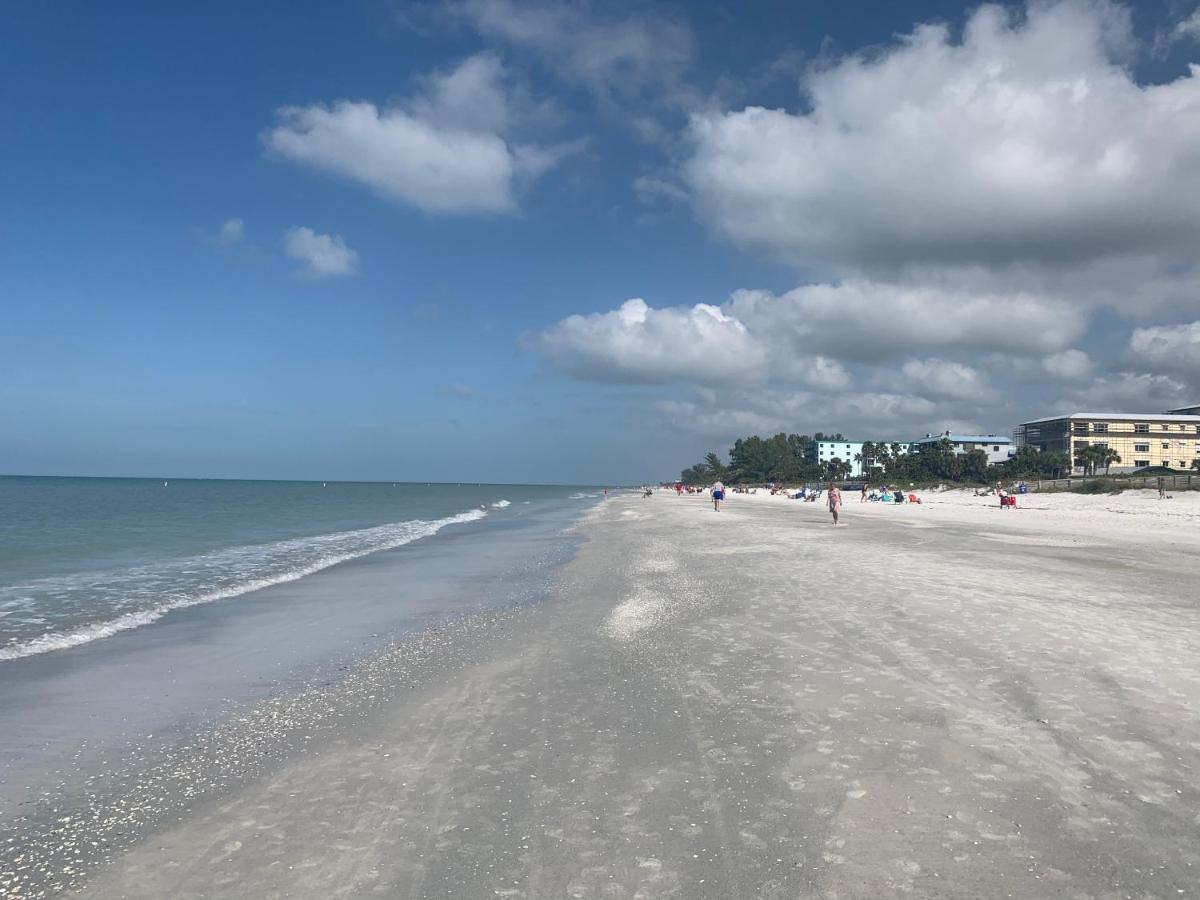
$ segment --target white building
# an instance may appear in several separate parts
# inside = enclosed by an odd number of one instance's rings
[[[808,447],[808,461],[824,464],[829,462],[836,458],[851,465],[850,477],[860,477],[864,474],[861,459],[862,449],[865,441],[815,441]],[[909,452],[909,442],[872,442],[876,443],[897,444],[901,454]]]
[[[910,452],[917,452],[922,445],[934,444],[949,439],[956,455],[967,453],[976,450],[982,450],[986,453],[989,464],[1003,463],[1016,452],[1012,439],[1007,436],[991,434],[985,435],[957,434],[947,431],[938,435],[928,434],[923,438],[910,443]]]

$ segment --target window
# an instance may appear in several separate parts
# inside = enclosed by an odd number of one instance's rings
[[[1089,441],[1080,440],[1075,442],[1075,447],[1076,445],[1077,450],[1080,449],[1085,448],[1089,446]]]
[[[1149,459],[1140,459],[1142,460],[1135,459],[1132,464],[1136,467],[1144,467],[1149,466]]]
[[[1108,447],[1108,441],[1096,441],[1093,446],[1104,448]]]
[[[1170,466],[1170,462],[1171,461],[1163,459],[1165,460],[1161,460],[1161,465],[1164,467],[1168,467]]]
[[[1087,434],[1089,430],[1088,422],[1072,422],[1072,429],[1075,434]]]
[[[1108,433],[1108,423],[1096,422],[1093,426],[1093,430],[1097,433]]]
[[[1135,423],[1134,429],[1135,433],[1144,434],[1149,433],[1149,423]]]
[[[1150,445],[1147,443],[1138,443],[1134,445],[1134,451],[1140,453],[1148,453],[1150,449]]]
[[[998,453],[1000,449],[999,445],[993,445],[993,451]]]
[[[1171,428],[1170,427],[1169,423],[1162,423],[1161,428],[1162,430],[1167,431]]]
[[[1169,449],[1171,444],[1167,441],[1163,441],[1162,444],[1162,449]]]

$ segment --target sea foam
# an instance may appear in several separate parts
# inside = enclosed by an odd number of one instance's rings
[[[229,548],[121,572],[93,573],[40,579],[0,590],[0,608],[19,599],[28,608],[30,601],[59,614],[59,628],[0,647],[0,661],[74,647],[153,623],[173,610],[231,598],[277,584],[294,581],[337,564],[434,535],[446,526],[480,520],[488,514],[482,510],[472,510],[436,520],[411,520],[363,529]],[[98,621],[79,622],[85,613],[108,615]]]

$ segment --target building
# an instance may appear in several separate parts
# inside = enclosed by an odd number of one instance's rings
[[[1075,468],[1081,471],[1080,454],[1090,446],[1105,446],[1113,448],[1121,459],[1111,467],[1112,471],[1126,471],[1150,465],[1167,467],[1178,470],[1189,470],[1194,460],[1200,459],[1200,414],[1076,413],[1069,415],[1035,420],[1019,425],[1016,431],[1017,445],[1031,445],[1043,452],[1068,454],[1075,462]]]
[[[1015,449],[1012,439],[1006,436],[992,434],[984,435],[958,434],[947,431],[938,435],[927,434],[925,438],[910,442],[909,451],[916,453],[923,445],[935,444],[945,440],[949,440],[956,455],[981,450],[985,452],[989,464],[1002,463],[1011,457]]]
[[[851,465],[849,477],[860,477],[864,474],[861,457],[863,445],[867,442],[841,440],[843,441],[815,441],[810,444],[807,451],[807,458],[809,462],[824,464],[836,458]],[[898,446],[900,454],[909,452],[909,442],[899,443],[882,441],[877,443],[884,443],[890,446]]]
[[[1200,404],[1195,404],[1193,405],[1167,410],[1167,414],[1182,415],[1200,415]]]

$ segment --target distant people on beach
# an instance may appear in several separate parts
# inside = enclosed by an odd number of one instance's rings
[[[714,509],[719,512],[721,504],[725,498],[725,487],[722,482],[718,480],[711,486],[711,492]]]
[[[831,482],[827,494],[827,504],[832,516],[834,526],[838,525],[839,516],[839,512],[842,505],[842,495],[840,489],[836,484]]]
[[[864,482],[861,489],[860,502],[867,502],[868,498],[869,485],[865,482]]]

